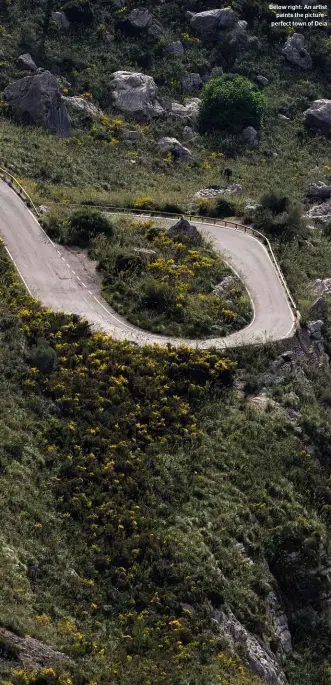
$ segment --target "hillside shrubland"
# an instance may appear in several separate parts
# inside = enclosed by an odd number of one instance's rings
[[[315,100],[331,98],[330,63],[330,29],[305,32],[305,46],[294,65],[281,53],[292,32],[270,26],[273,16],[266,0],[234,0],[228,9],[214,0],[128,0],[46,0],[3,0],[0,7],[0,162],[20,178],[38,206],[43,205],[43,223],[51,239],[86,250],[98,262],[105,298],[136,325],[177,335],[209,336],[221,316],[211,288],[230,273],[206,241],[197,249],[169,237],[158,223],[113,219],[99,210],[108,206],[217,217],[240,217],[269,236],[302,315],[303,331],[291,341],[223,353],[180,347],[142,347],[114,340],[91,329],[85,320],[46,309],[24,291],[1,243],[0,248],[0,517],[0,681],[6,685],[108,685],[330,685],[330,444],[331,378],[327,355],[331,353],[331,322],[326,300],[318,338],[309,337],[304,325],[310,321],[317,279],[330,279],[330,227],[311,228],[312,219],[301,216],[311,207],[306,188],[316,182],[330,183],[330,133],[311,130],[305,123],[304,113]],[[68,108],[73,128],[67,138],[50,134],[44,121],[20,114],[5,100],[8,84],[38,74],[37,68],[51,71],[58,109]],[[119,106],[112,75],[119,71],[135,72],[151,97],[137,116]],[[229,304],[221,301],[223,334],[248,323],[251,313],[246,292],[235,278]],[[220,8],[228,10],[229,31],[201,30],[190,14]],[[299,67],[309,52],[313,68]],[[241,187],[237,195],[225,190],[231,183]]]

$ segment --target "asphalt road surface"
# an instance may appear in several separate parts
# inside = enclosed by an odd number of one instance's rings
[[[52,243],[27,207],[9,186],[0,181],[0,234],[4,240],[10,256],[30,293],[44,305],[66,313],[75,313],[87,319],[95,330],[101,330],[119,340],[127,340],[141,344],[157,344],[188,345],[195,348],[229,348],[249,344],[280,340],[292,336],[295,326],[295,320],[279,277],[266,249],[257,239],[248,234],[218,225],[194,222],[201,232],[210,239],[228,263],[243,280],[250,295],[254,309],[254,320],[245,328],[224,338],[201,340],[182,339],[150,333],[137,328],[115,313],[102,297],[98,280],[77,253]],[[173,219],[163,219],[163,223],[167,225],[174,223]]]

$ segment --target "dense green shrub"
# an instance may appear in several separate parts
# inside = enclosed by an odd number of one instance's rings
[[[220,197],[214,201],[214,199],[208,200],[203,199],[199,202],[198,207],[198,213],[202,216],[209,216],[215,218],[224,218],[234,216],[236,215],[236,207],[234,203],[224,197]]]
[[[119,253],[116,258],[115,263],[115,271],[116,275],[128,273],[134,274],[132,273],[140,274],[143,270],[145,265],[144,260],[141,255],[137,254],[133,254],[128,252],[129,253]]]
[[[307,233],[306,223],[302,215],[301,208],[287,197],[276,193],[271,193],[263,196],[259,205],[254,212],[253,225],[255,229],[268,234],[285,242],[290,242],[294,240],[301,240],[305,238]]]
[[[279,214],[288,210],[290,202],[289,198],[281,194],[272,192],[264,195],[261,199],[260,203],[264,209],[268,209],[274,214]]]
[[[42,218],[41,223],[48,236],[53,240],[60,243],[63,236],[63,222],[58,215],[53,214],[49,214]]]
[[[103,234],[107,237],[112,237],[113,233],[113,226],[107,217],[97,210],[91,210],[84,207],[73,212],[69,218],[69,234],[71,242],[80,246],[85,246],[94,238],[99,234]]]
[[[176,301],[176,294],[173,287],[169,284],[155,281],[150,281],[146,286],[142,298],[146,307],[149,309],[159,312],[166,312],[174,306]]]
[[[45,374],[50,374],[56,369],[57,365],[57,355],[55,350],[45,341],[41,340],[38,344],[32,348],[30,356],[30,362],[32,367],[36,367],[40,371]]]
[[[217,131],[225,131],[234,133],[238,133],[245,127],[250,125],[259,127],[265,104],[263,95],[258,91],[256,87],[245,78],[238,76],[230,79],[225,77],[213,78],[204,86],[201,97],[202,101],[200,112],[200,129],[202,133]]]

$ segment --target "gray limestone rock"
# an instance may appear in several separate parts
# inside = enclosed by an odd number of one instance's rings
[[[41,124],[45,125],[48,131],[64,138],[70,137],[72,132],[71,121],[61,95],[56,77],[48,71],[43,71],[42,73],[26,77],[12,83],[4,90],[4,98],[13,109],[18,117],[25,123]]]

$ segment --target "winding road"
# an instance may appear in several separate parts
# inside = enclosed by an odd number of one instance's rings
[[[258,239],[249,234],[219,225],[194,222],[201,232],[212,241],[215,247],[244,282],[252,300],[254,311],[253,320],[247,327],[225,338],[216,338],[205,340],[180,339],[151,333],[137,328],[113,311],[100,294],[100,284],[92,269],[88,269],[78,253],[55,244],[49,239],[34,216],[14,191],[5,183],[0,181],[0,233],[5,242],[7,250],[29,292],[44,305],[66,313],[75,313],[87,319],[95,330],[101,330],[119,340],[127,340],[140,344],[171,344],[175,346],[186,345],[196,348],[228,348],[283,339],[291,336],[295,328],[295,318],[290,306],[283,286],[267,250]],[[171,225],[176,219],[162,219],[164,224]]]

